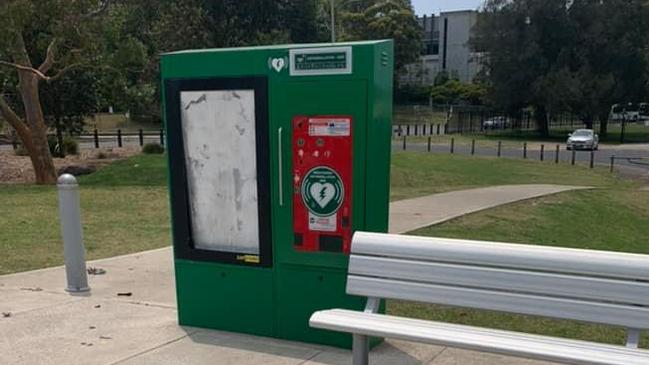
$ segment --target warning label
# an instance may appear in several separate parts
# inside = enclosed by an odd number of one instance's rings
[[[334,232],[337,230],[337,214],[329,216],[323,217],[315,215],[316,214],[309,213],[309,230],[313,231]]]
[[[351,120],[346,118],[311,118],[309,121],[309,136],[328,136],[332,137],[341,136],[351,136]]]

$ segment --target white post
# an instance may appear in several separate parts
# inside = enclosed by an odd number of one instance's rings
[[[61,229],[64,246],[64,258],[67,280],[67,286],[66,291],[73,293],[89,291],[83,242],[81,221],[80,214],[80,201],[78,185],[74,176],[69,174],[64,174],[59,177],[57,182],[59,199],[59,206]]]

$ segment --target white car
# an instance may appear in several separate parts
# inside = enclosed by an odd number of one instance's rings
[[[591,129],[579,129],[568,135],[570,136],[567,141],[567,149],[570,150],[586,149],[587,150],[597,150],[599,146],[599,136]]]
[[[502,116],[498,116],[485,120],[483,123],[483,129],[499,129],[508,128],[509,124],[509,123],[506,117]]]

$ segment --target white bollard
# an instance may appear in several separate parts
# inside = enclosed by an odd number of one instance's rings
[[[72,175],[68,174],[64,174],[59,177],[57,182],[59,199],[59,209],[62,235],[64,246],[64,258],[67,280],[67,286],[66,291],[73,293],[89,291],[83,242],[80,212],[80,203],[79,190],[76,178]]]

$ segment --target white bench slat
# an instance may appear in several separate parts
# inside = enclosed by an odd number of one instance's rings
[[[509,269],[428,262],[369,256],[351,255],[349,265],[349,273],[353,275],[438,284],[448,286],[460,286],[530,293],[540,293],[545,295],[633,304],[649,305],[649,283],[617,279],[607,279]]]
[[[595,323],[602,323],[623,326],[628,328],[649,329],[649,308],[594,302],[530,295],[474,289],[374,278],[349,275],[347,283],[347,293],[360,296],[407,300],[463,307],[484,309],[507,312],[576,320]]]
[[[352,254],[366,255],[452,263],[458,262],[506,268],[519,268],[529,270],[588,275],[613,278],[623,278],[649,281],[649,256],[643,255],[551,247],[437,238],[407,236],[362,232],[357,232],[354,236],[352,247]]]
[[[648,365],[649,351],[630,349],[619,346],[607,345],[582,341],[563,339],[505,331],[478,328],[465,326],[404,318],[345,310],[335,309],[315,312],[310,319],[310,326],[323,329],[360,334],[378,337],[386,337],[409,341],[413,341],[516,356],[520,356],[542,360],[581,365]]]

